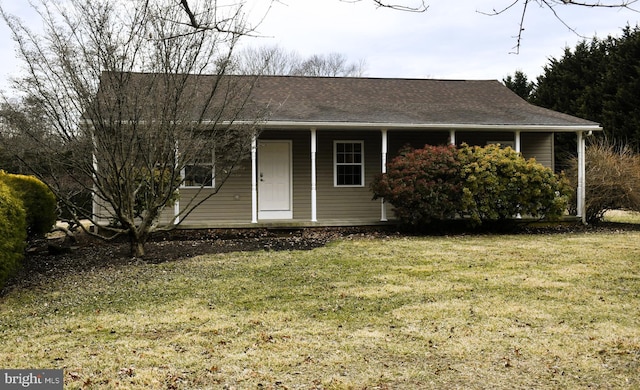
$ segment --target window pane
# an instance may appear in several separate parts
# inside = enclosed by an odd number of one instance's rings
[[[362,185],[361,168],[359,165],[342,165],[337,167],[337,185]]]
[[[185,177],[184,184],[185,186],[198,187],[203,186],[207,187],[211,187],[213,183],[212,169],[211,165],[192,165],[188,166],[185,166]]]

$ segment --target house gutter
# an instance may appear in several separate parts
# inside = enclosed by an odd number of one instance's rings
[[[382,129],[393,130],[451,130],[462,131],[466,130],[483,131],[512,131],[517,130],[529,132],[547,132],[552,131],[556,132],[603,131],[602,127],[597,124],[571,125],[563,125],[559,124],[551,125],[503,124],[480,124],[458,123],[435,123],[365,122],[297,121],[247,121],[243,120],[229,121],[205,121],[198,122],[204,125],[219,125],[223,126],[236,125],[256,125],[265,129],[274,129],[307,131],[312,128],[317,130],[336,129],[363,130],[378,130]],[[80,124],[92,125],[92,120],[82,119]],[[121,121],[121,123],[135,123],[142,124],[147,121]]]
[[[454,129],[460,131],[468,130],[483,131],[500,131],[517,129],[521,131],[534,132],[546,132],[553,131],[558,132],[603,131],[602,127],[597,124],[591,125],[534,125],[512,124],[486,124],[440,123],[387,123],[365,122],[305,122],[283,121],[264,121],[257,124],[267,129],[275,129],[308,130],[309,128],[320,129],[340,129],[363,130],[397,129],[406,130],[447,130]],[[254,122],[236,121],[235,124],[249,124]]]

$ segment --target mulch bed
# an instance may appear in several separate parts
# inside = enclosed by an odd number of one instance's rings
[[[30,242],[21,271],[7,285],[2,293],[6,293],[10,289],[25,287],[37,284],[41,281],[68,273],[107,267],[114,267],[139,263],[159,263],[183,259],[205,254],[225,253],[238,251],[285,250],[310,250],[324,245],[336,239],[351,239],[361,237],[380,238],[394,236],[416,234],[404,232],[392,227],[380,227],[320,228],[286,229],[220,229],[176,230],[154,236],[145,246],[147,255],[142,260],[130,257],[129,243],[124,239],[109,242],[103,241],[81,234],[77,234],[76,243],[62,238],[51,240],[43,239]],[[507,233],[516,234],[557,234],[575,232],[616,232],[634,230],[640,230],[640,224],[605,223],[589,226],[573,223],[568,224],[523,224],[507,227],[503,225],[487,229],[471,231],[464,227],[453,225],[444,227],[438,226],[438,231],[426,231],[418,234],[434,235],[499,234]]]

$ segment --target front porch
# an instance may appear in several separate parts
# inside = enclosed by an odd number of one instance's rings
[[[445,130],[438,128],[409,129],[401,128],[391,130],[372,127],[340,129],[334,127],[306,129],[285,127],[265,130],[253,140],[250,159],[244,163],[242,168],[226,182],[220,192],[204,203],[180,223],[182,229],[215,228],[251,228],[349,226],[381,226],[393,224],[394,214],[391,206],[379,200],[373,201],[369,186],[376,175],[386,172],[386,163],[405,145],[419,148],[427,144],[435,145],[448,143],[459,145],[464,142],[473,145],[485,145],[489,143],[499,143],[512,146],[526,158],[534,157],[546,166],[553,168],[553,132],[532,128],[518,130],[494,127],[473,131],[469,129]],[[337,181],[336,144],[357,144],[361,149],[358,183],[341,186]],[[584,215],[581,211],[584,204],[584,163],[582,163],[578,183],[578,219]],[[175,206],[173,216],[180,215],[182,202],[186,208],[194,190],[181,189],[182,198]],[[578,154],[583,162],[585,132],[573,129],[578,138]]]

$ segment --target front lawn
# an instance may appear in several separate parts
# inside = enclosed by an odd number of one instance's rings
[[[92,269],[51,280],[30,288],[16,289],[0,299],[0,368],[65,368],[65,389],[206,389],[210,388],[367,389],[426,388],[453,389],[640,388],[640,232],[596,233],[534,235],[365,238],[343,240],[309,251],[253,252],[209,255],[158,264],[134,264]]]

